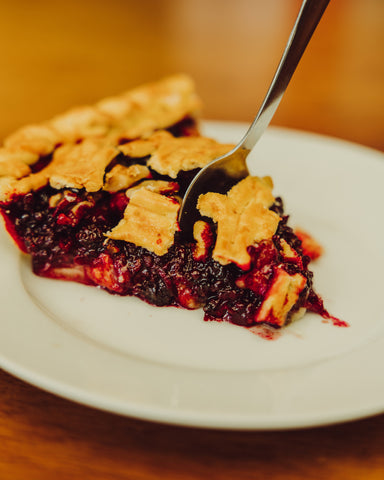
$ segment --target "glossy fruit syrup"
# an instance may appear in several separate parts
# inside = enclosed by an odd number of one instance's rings
[[[300,240],[288,225],[280,198],[272,207],[282,218],[275,236],[270,240],[248,248],[252,260],[250,270],[245,272],[233,264],[222,266],[208,254],[204,259],[195,259],[194,254],[194,245],[177,237],[169,252],[161,257],[131,243],[109,239],[104,235],[121,220],[128,200],[124,193],[97,192],[93,195],[81,190],[68,189],[57,191],[48,186],[38,191],[14,197],[10,203],[0,205],[7,229],[21,250],[31,255],[34,273],[40,276],[72,281],[100,287],[114,294],[135,296],[151,304],[159,306],[176,306],[190,309],[203,308],[205,320],[225,321],[248,327],[253,326],[259,309],[268,292],[278,268],[282,268],[290,274],[301,273],[307,280],[307,284],[289,315],[288,322],[294,313],[303,307],[328,319],[333,319],[324,308],[322,301],[312,288],[312,274],[308,269],[309,257],[303,254]],[[285,260],[281,248],[281,239],[285,240],[298,254],[295,259]],[[215,236],[213,224],[209,236],[211,244]],[[270,326],[281,327],[271,319]]]

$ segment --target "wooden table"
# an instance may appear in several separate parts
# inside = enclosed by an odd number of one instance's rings
[[[298,0],[229,0],[148,0],[141,2],[114,0],[100,2],[68,0],[64,2],[3,0],[0,6],[1,73],[0,80],[0,138],[22,124],[45,119],[75,104],[83,104],[173,72],[186,71],[194,77],[206,105],[205,118],[249,121],[255,113],[266,91],[300,4]],[[384,415],[340,425],[305,430],[276,432],[232,432],[181,428],[125,418],[84,407],[42,391],[0,371],[0,480],[91,479],[274,479],[384,479]],[[331,3],[274,119],[275,124],[328,134],[384,150],[384,64],[382,57],[384,34],[384,2],[380,0],[338,0]]]
[[[259,479],[288,480],[299,479],[382,480],[384,469],[383,443],[384,416],[332,427],[282,432],[226,432],[166,426],[124,418],[83,407],[33,388],[5,373],[0,373],[0,479],[5,480],[38,480],[47,479],[109,480],[132,479],[136,480],[179,479],[187,480],[198,479]]]

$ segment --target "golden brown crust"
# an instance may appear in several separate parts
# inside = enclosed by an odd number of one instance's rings
[[[117,164],[106,174],[103,189],[112,193],[117,192],[121,190],[126,190],[133,185],[141,180],[145,178],[149,178],[151,174],[149,170],[146,166],[137,164],[131,165],[127,167],[120,164]]]
[[[0,200],[7,201],[15,194],[22,194],[35,190],[48,184],[56,190],[71,188],[95,192],[103,189],[112,193],[126,189],[130,200],[123,219],[110,233],[109,237],[130,241],[162,255],[167,251],[174,240],[174,235],[178,228],[177,219],[179,204],[175,197],[165,197],[177,193],[177,183],[161,180],[142,180],[150,177],[150,168],[161,175],[176,178],[179,172],[201,168],[214,159],[233,149],[233,144],[221,144],[212,139],[203,137],[175,137],[164,129],[192,114],[200,107],[200,102],[195,93],[193,81],[186,75],[176,75],[131,90],[119,96],[107,98],[94,105],[74,108],[42,124],[26,126],[7,138],[0,152]],[[203,215],[211,217],[218,225],[218,235],[212,257],[223,264],[233,262],[245,269],[250,260],[247,247],[264,239],[271,238],[277,227],[279,216],[268,209],[274,201],[271,179],[267,178],[248,177],[237,185],[226,195],[209,193],[199,198],[199,207]],[[128,166],[118,163],[108,171],[112,161],[121,154],[132,159],[141,157],[146,164]],[[31,173],[30,167],[39,157],[53,155],[46,167],[36,173]],[[205,254],[201,231],[197,236],[197,248]]]
[[[300,294],[305,287],[307,282],[306,278],[302,275],[298,273],[290,276],[285,270],[279,269],[275,276],[274,280],[267,295],[262,304],[255,319],[256,323],[268,322],[277,326],[283,326],[291,309],[297,302]],[[303,314],[302,310],[299,314]]]
[[[45,169],[49,176],[49,181],[51,186],[56,189],[60,189],[66,187],[80,189],[84,188],[90,192],[95,192],[103,188],[105,169],[111,161],[118,153],[117,149],[113,147],[101,139],[87,139],[79,144],[66,144],[60,147],[55,151],[52,162]]]
[[[124,191],[127,204],[123,217],[105,236],[110,239],[132,243],[161,256],[166,254],[174,243],[176,233],[179,229],[178,218],[180,203],[176,196],[179,184],[168,180],[176,178],[180,171],[188,171],[202,167],[233,149],[233,144],[221,144],[212,139],[196,136],[175,137],[166,129],[189,116],[193,116],[200,107],[191,79],[184,75],[176,75],[134,89],[117,96],[104,99],[94,105],[74,108],[43,123],[21,128],[5,139],[4,147],[0,148],[0,201],[10,201],[13,195],[28,193],[49,184],[55,190],[49,198],[49,208],[56,208],[62,200],[73,195],[72,188],[91,192],[106,191],[112,193]],[[210,192],[199,197],[198,206],[201,214],[212,219],[217,225],[217,236],[211,257],[223,265],[233,263],[245,270],[249,269],[251,260],[248,247],[273,237],[281,217],[269,209],[275,201],[272,191],[273,185],[269,177],[260,178],[249,176],[237,184],[226,195]],[[270,287],[254,319],[256,323],[267,323],[280,327],[293,317],[292,313],[301,293],[307,287],[307,279],[299,273],[291,275],[279,266],[274,269]],[[215,237],[213,225],[205,221],[196,221],[193,231],[195,243],[191,246],[194,260],[204,262],[211,253]],[[288,261],[299,259],[298,254],[285,240],[280,239],[279,253]],[[84,208],[93,208],[94,196],[90,194],[70,209],[74,216]],[[184,295],[186,308],[197,308],[196,299],[188,300],[188,295]],[[308,250],[319,250],[314,243],[307,240]],[[239,288],[247,288],[246,283],[239,279],[236,283]],[[111,275],[107,268],[101,271],[93,275]],[[167,180],[154,179],[155,177],[167,176]],[[35,165],[41,157],[45,157],[43,162]],[[294,315],[303,313],[302,307]],[[186,288],[181,282],[177,288]]]
[[[128,92],[122,97],[122,102],[110,101],[106,109],[106,103],[98,107],[104,113],[112,114],[112,119],[118,119],[118,127],[115,132],[111,132],[115,139],[134,139],[149,135],[155,130],[164,129],[180,121],[188,115],[194,115],[200,111],[201,107],[201,103],[195,92],[193,81],[187,75],[177,75],[168,77],[160,82],[146,84]],[[126,102],[126,116],[121,120],[121,115],[124,110],[123,103]]]
[[[112,98],[105,99],[92,106],[83,106],[72,109],[42,124],[30,125],[21,128],[6,138],[3,145],[7,148],[20,149],[40,155],[46,155],[52,152],[58,143],[71,142],[86,138],[104,136],[109,133],[112,139],[125,138],[129,139],[141,137],[145,134],[149,134],[156,130],[166,128],[181,120],[188,115],[194,115],[201,107],[201,103],[195,92],[193,81],[186,75],[180,74],[164,78],[157,82],[149,83]]]
[[[281,238],[279,241],[282,250],[281,251],[282,254],[285,260],[297,260],[299,259],[299,255],[285,240]]]
[[[39,157],[38,155],[24,150],[19,149],[7,148],[0,148],[0,163],[7,163],[11,165],[15,162],[20,162],[29,165],[35,164]]]
[[[48,184],[49,179],[45,169],[37,173],[29,175],[20,179],[5,176],[0,178],[0,201],[8,201],[14,195],[18,195],[27,194],[28,192],[35,191],[44,186]]]
[[[199,197],[198,208],[203,216],[211,217],[217,224],[217,238],[213,254],[213,258],[223,265],[233,262],[243,269],[248,269],[250,262],[250,256],[247,250],[249,246],[272,237],[276,231],[280,218],[277,214],[268,208],[274,203],[274,197],[272,193],[272,180],[268,177],[261,178],[249,176],[234,186],[226,195],[210,192]]]
[[[71,109],[63,114],[54,117],[49,123],[50,127],[55,131],[59,139],[60,143],[64,143],[75,142],[82,139],[105,136],[109,130],[108,118],[100,112],[95,107],[89,106],[84,106]]]
[[[29,168],[28,163],[31,158],[29,152],[16,151],[8,150],[0,147],[0,177],[9,176],[15,178],[20,178],[28,175],[31,171],[30,166]]]
[[[52,152],[59,141],[59,135],[47,124],[41,124],[39,125],[29,125],[22,127],[9,136],[4,141],[4,146],[6,149],[13,150],[17,149],[26,151],[36,155],[36,159],[40,156],[44,156],[49,154]]]
[[[182,74],[176,74],[155,82],[148,83],[125,92],[118,96],[106,98],[96,104],[96,109],[108,118],[111,125],[121,125],[122,129],[128,139],[142,136],[148,129],[152,131],[156,129],[165,128],[181,120],[187,115],[197,113],[201,108],[201,100],[196,96],[194,83],[188,75]]]
[[[221,144],[212,139],[203,137],[180,137],[178,138],[172,137],[167,140],[161,142],[154,151],[148,161],[148,165],[160,174],[169,176],[175,179],[180,171],[186,171],[204,167],[213,160],[230,151],[234,145]]]
[[[200,108],[201,104],[194,90],[194,83],[188,76],[180,74],[168,77],[156,82],[146,84],[115,97],[105,99],[92,106],[86,106],[74,108],[43,123],[22,127],[5,139],[4,147],[0,149],[0,175],[1,183],[0,200],[7,202],[15,192],[25,192],[30,184],[30,191],[35,188],[37,180],[22,163],[30,165],[34,163],[40,158],[53,154],[53,162],[45,170],[44,175],[49,175],[50,183],[54,188],[70,187],[75,188],[84,188],[94,191],[103,187],[100,177],[106,172],[100,172],[103,165],[107,166],[107,159],[116,155],[113,151],[123,139],[134,139],[151,136],[155,131],[167,128],[189,116],[193,116]],[[91,145],[96,145],[99,140],[106,143],[99,153],[93,152]],[[80,154],[79,165],[75,165],[74,155]],[[91,175],[85,171],[86,163],[90,171],[97,169]],[[23,180],[19,187],[17,184],[19,178]],[[40,174],[39,181],[44,184]],[[84,173],[84,179],[79,178]]]
[[[119,146],[119,149],[127,156],[134,158],[141,158],[149,156],[148,165],[154,170],[162,175],[166,175],[175,179],[180,171],[186,171],[198,168],[202,168],[214,159],[230,151],[235,146],[231,144],[221,144],[212,139],[204,137],[175,137],[167,131],[161,130],[156,132],[148,138],[135,140]]]
[[[177,218],[179,209],[179,204],[173,199],[151,191],[145,188],[141,188],[133,193],[124,213],[124,217],[115,228],[112,229],[107,235],[109,238],[126,241],[145,248],[160,256],[168,252],[169,248],[174,242],[174,236],[178,228]]]
[[[167,142],[174,137],[172,134],[165,130],[160,130],[155,132],[147,138],[142,138],[125,143],[121,144],[118,148],[124,155],[133,158],[141,158],[152,155],[159,147],[163,142]]]

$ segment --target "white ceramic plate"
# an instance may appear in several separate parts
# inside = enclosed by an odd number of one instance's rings
[[[136,299],[113,296],[95,288],[35,277],[30,271],[28,258],[20,255],[2,229],[0,235],[0,367],[41,388],[81,403],[120,414],[156,421],[192,426],[245,429],[285,429],[320,425],[360,418],[384,412],[384,378],[382,371],[384,356],[384,316],[382,304],[384,260],[383,251],[383,203],[384,157],[381,153],[351,144],[323,137],[275,128],[267,131],[250,158],[250,169],[257,175],[271,175],[275,183],[275,194],[283,197],[293,226],[303,226],[325,246],[325,255],[314,265],[316,290],[322,295],[330,312],[349,323],[349,328],[336,327],[311,314],[291,325],[275,341],[267,341],[239,327],[223,323],[204,322],[200,311],[152,307]],[[206,134],[227,142],[239,140],[247,128],[243,124],[206,122],[204,127]]]

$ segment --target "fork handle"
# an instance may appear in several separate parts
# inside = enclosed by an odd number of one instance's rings
[[[304,0],[302,4],[298,15],[279,64],[271,84],[264,100],[254,120],[239,145],[240,148],[244,148],[249,151],[253,148],[269,124],[276,110],[296,68],[330,0]]]

